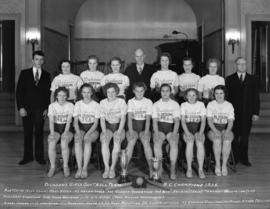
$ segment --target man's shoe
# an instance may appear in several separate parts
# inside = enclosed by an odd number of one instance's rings
[[[37,159],[36,161],[41,165],[45,165],[46,163],[47,162],[43,159]]]
[[[240,163],[242,163],[242,164],[248,167],[251,167],[253,165],[248,161],[244,161]]]
[[[20,165],[24,165],[28,163],[33,161],[33,159],[22,159],[21,162],[20,160],[18,164]]]

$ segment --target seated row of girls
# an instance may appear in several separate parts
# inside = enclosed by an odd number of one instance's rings
[[[124,100],[117,98],[118,85],[110,83],[106,87],[107,99],[101,101],[100,106],[101,126],[102,132],[100,137],[102,144],[102,153],[105,169],[103,176],[105,178],[115,178],[115,167],[120,149],[121,142],[125,137],[124,126],[125,122],[126,106]],[[170,99],[171,89],[169,85],[163,84],[161,88],[161,99],[153,105],[152,110],[154,137],[154,150],[155,156],[162,158],[162,143],[166,138],[170,145],[170,153],[171,167],[170,178],[175,180],[175,165],[178,153],[178,131],[180,115],[180,109],[178,103]],[[129,114],[128,121],[128,130],[127,134],[128,144],[127,149],[130,160],[136,139],[140,138],[144,146],[145,154],[149,165],[151,177],[150,159],[152,158],[152,151],[150,147],[150,133],[151,101],[143,97],[145,89],[144,85],[139,84],[133,89],[136,97],[130,100],[128,104],[128,110]],[[187,144],[186,155],[188,164],[187,177],[192,177],[191,165],[192,159],[194,138],[198,147],[199,174],[200,178],[205,178],[202,168],[204,153],[203,143],[204,139],[203,133],[205,117],[202,104],[196,101],[196,90],[192,89],[187,91],[188,102],[182,104],[181,113],[184,132],[184,139]],[[225,142],[230,142],[232,137],[230,130],[232,126],[233,114],[232,106],[228,105],[224,100],[224,89],[221,89],[221,99],[216,102],[222,104],[225,102],[226,106],[231,108],[220,109],[221,106],[216,107],[209,117],[209,122],[212,132],[209,132],[209,136],[213,141],[216,160],[216,174],[220,176],[220,153],[221,141],[223,141],[223,159],[222,174],[226,175],[227,171],[226,162],[227,162],[226,153],[229,153],[230,144]],[[97,112],[92,114],[92,127],[84,130],[85,132],[79,130],[78,119],[75,110],[75,147],[78,170],[75,175],[76,178],[87,178],[87,166],[91,153],[91,142],[95,141],[98,137],[96,130],[98,119],[98,105],[93,109]],[[67,97],[68,93],[64,88],[60,88],[56,91],[57,102],[50,105],[49,112],[51,133],[49,137],[49,155],[51,166],[48,176],[52,176],[55,171],[55,146],[60,137],[54,130],[54,122],[59,124],[60,120],[53,120],[59,118],[66,118],[61,121],[70,124],[72,116],[71,103],[67,103],[67,108],[61,108],[62,110],[67,109],[71,111],[63,111],[69,116],[63,117],[56,117],[56,108],[62,102],[61,97]],[[69,177],[69,171],[67,163],[68,159],[68,143],[72,137],[71,133],[68,131],[69,125],[66,125],[61,137],[61,145],[64,163],[64,175]],[[93,90],[89,85],[85,84],[81,89],[81,95],[83,95],[83,100],[76,103],[75,107],[80,103],[90,103]],[[112,152],[112,164],[109,166],[110,153],[109,148],[109,144],[112,137],[114,146]],[[229,112],[230,114],[230,122],[225,131],[221,130],[219,124],[228,123]],[[84,150],[84,164],[83,169],[81,164],[82,160],[82,140],[86,144]],[[211,119],[214,118],[215,125],[211,126]],[[92,111],[93,107],[83,108]],[[79,114],[82,118],[86,118],[84,114]],[[219,130],[214,128],[219,126]],[[221,125],[224,129],[225,125]],[[92,101],[93,105],[96,102]],[[201,125],[198,125],[199,121]],[[53,113],[52,108],[55,112]]]

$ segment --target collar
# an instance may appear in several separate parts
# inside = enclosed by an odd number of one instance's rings
[[[246,72],[237,72],[238,78],[239,76],[239,79],[242,74],[244,78],[246,76]]]
[[[140,66],[142,70],[144,67],[144,63],[141,65],[136,64],[137,70]]]

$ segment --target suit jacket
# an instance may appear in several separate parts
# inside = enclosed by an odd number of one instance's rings
[[[243,84],[240,80],[237,73],[234,73],[226,78],[226,85],[228,93],[228,99],[232,104],[234,108],[235,112],[235,116],[234,129],[237,133],[242,134],[249,134],[252,124],[252,115],[259,115],[260,102],[259,95],[259,86],[256,77],[251,75],[247,73],[243,82]]]
[[[50,74],[44,70],[42,70],[42,71],[39,82],[36,86],[35,83],[32,67],[21,71],[17,85],[16,92],[16,98],[18,111],[21,108],[25,108],[27,112],[30,112],[37,109],[42,110],[43,110],[47,109],[50,102],[50,87],[51,81]]]
[[[143,82],[146,84],[147,88],[147,90],[145,94],[145,97],[149,98],[151,97],[150,80],[150,79],[152,75],[155,71],[153,67],[150,65],[145,63],[144,66],[143,70],[141,74],[138,73],[137,68],[135,63],[133,63],[127,67],[124,74],[128,77],[130,81],[130,85],[127,91],[127,100],[133,98],[134,96],[132,89],[133,84],[137,82]]]

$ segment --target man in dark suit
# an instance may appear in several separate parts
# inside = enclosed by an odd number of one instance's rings
[[[132,89],[134,83],[139,82],[143,82],[146,84],[147,88],[147,90],[144,97],[151,98],[150,79],[154,71],[153,67],[151,65],[144,63],[145,54],[141,48],[135,50],[135,57],[136,63],[133,63],[127,67],[124,74],[127,75],[130,81],[130,85],[127,91],[127,100],[128,100],[134,97],[134,95]]]
[[[23,158],[19,163],[19,165],[23,165],[32,161],[33,161],[33,129],[35,129],[35,158],[37,162],[41,164],[45,164],[44,155],[43,134],[44,120],[47,114],[47,109],[50,102],[50,74],[42,69],[42,66],[44,62],[44,53],[41,51],[34,51],[32,57],[33,67],[21,71],[18,82],[16,90],[16,94],[17,106],[19,114],[22,118],[24,131],[24,154]]]
[[[228,92],[228,99],[232,104],[234,108],[235,112],[235,118],[233,130],[234,135],[234,139],[232,143],[232,150],[233,150],[236,162],[239,162],[246,166],[251,166],[248,157],[248,144],[252,121],[255,121],[259,119],[259,110],[260,104],[258,84],[256,77],[247,73],[246,70],[246,61],[244,58],[240,57],[235,60],[236,68],[237,72],[231,75],[226,78],[226,85]]]

